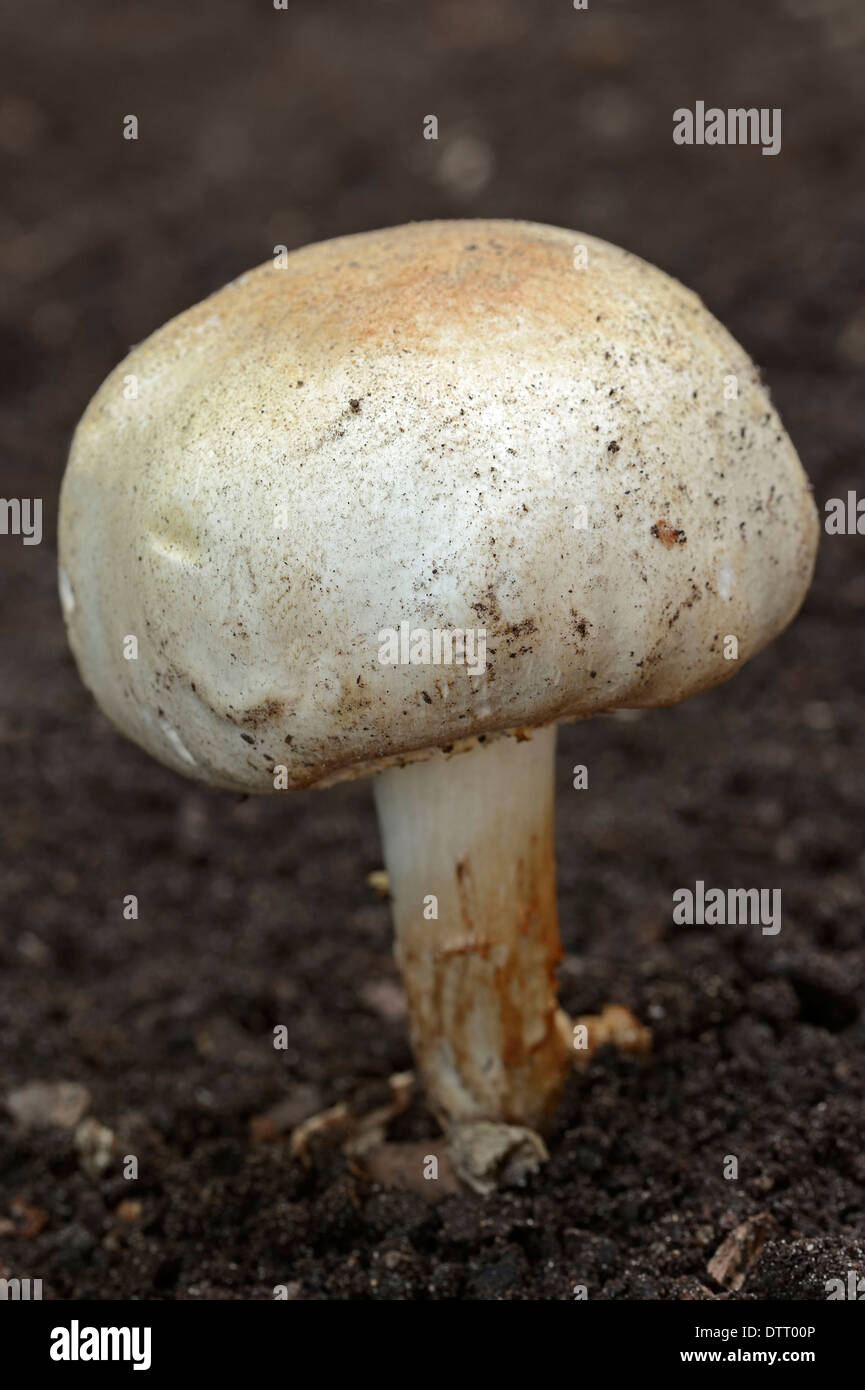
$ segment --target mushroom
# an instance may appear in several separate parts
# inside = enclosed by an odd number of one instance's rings
[[[314,786],[372,774],[415,1054],[431,1107],[456,1144],[464,1176],[482,1188],[480,1149],[511,1172],[533,1166],[569,1066],[570,1027],[556,1004],[557,926],[553,834],[556,722],[608,711],[673,704],[728,679],[792,620],[811,581],[819,525],[805,475],[755,366],[692,292],[635,256],[589,236],[527,222],[474,220],[416,224],[317,243],[242,276],[138,345],[96,393],[75,433],[60,503],[60,585],[69,638],[83,679],[115,726],[166,765],[213,786],[251,793]]]

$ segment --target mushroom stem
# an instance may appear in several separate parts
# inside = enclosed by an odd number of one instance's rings
[[[554,1111],[569,1064],[557,1017],[555,972],[560,955],[556,903],[553,825],[555,727],[551,726],[511,737],[500,737],[449,757],[438,754],[424,761],[386,771],[375,778],[375,796],[393,904],[397,956],[407,993],[414,1051],[432,1108],[444,1127],[482,1120],[539,1128]]]

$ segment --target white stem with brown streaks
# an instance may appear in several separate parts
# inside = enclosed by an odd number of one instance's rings
[[[538,1129],[555,1108],[569,1063],[557,1022],[555,970],[560,954],[556,906],[553,828],[555,725],[514,736],[496,738],[449,757],[438,752],[427,760],[381,773],[375,780],[375,795],[392,897],[397,956],[408,997],[414,1051],[431,1106],[445,1128],[484,1120]],[[437,899],[437,918],[429,917],[431,897]]]

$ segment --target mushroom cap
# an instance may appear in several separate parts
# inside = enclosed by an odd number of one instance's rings
[[[620,708],[672,704],[725,680],[780,632],[801,605],[812,575],[819,527],[807,480],[755,366],[694,293],[632,254],[582,233],[519,221],[477,220],[418,223],[314,244],[243,275],[136,346],[95,394],[75,433],[60,500],[61,593],[70,641],[83,678],[114,725],[164,763],[215,786],[272,792],[276,765],[294,788],[361,774],[492,734]],[[447,663],[448,643],[434,634],[472,633],[464,661]],[[398,664],[387,664],[390,632],[407,636]]]

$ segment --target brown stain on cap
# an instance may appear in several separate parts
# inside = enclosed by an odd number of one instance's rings
[[[651,534],[659,540],[664,546],[669,548],[678,545],[685,544],[687,539],[684,531],[676,528],[662,518],[657,521],[651,528]]]

